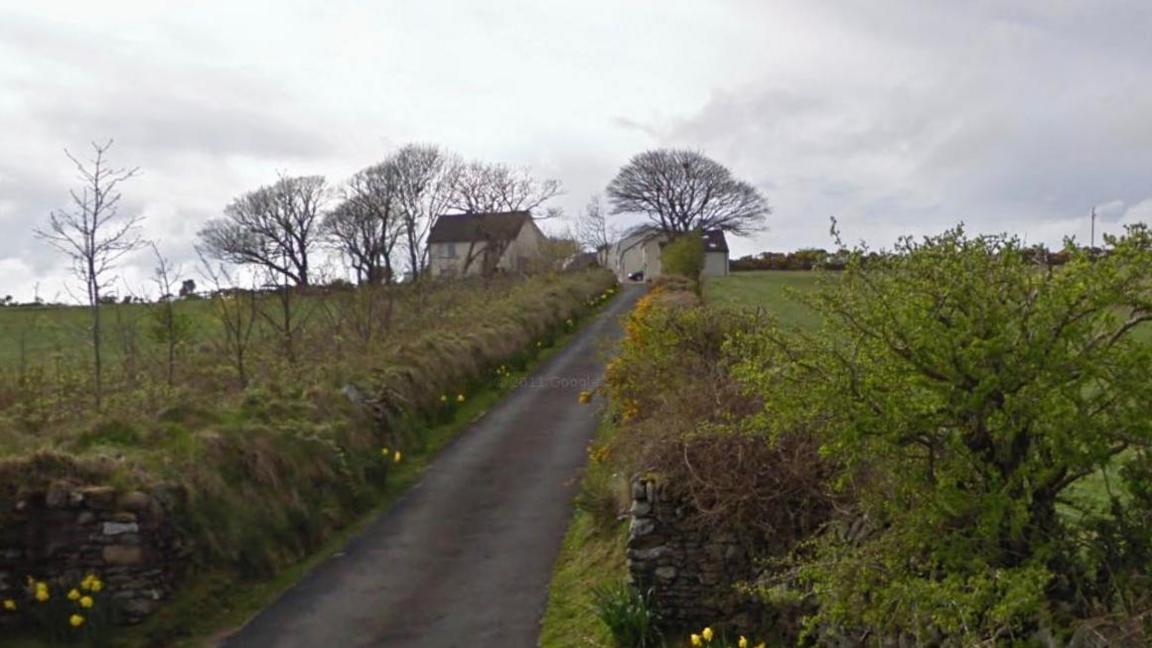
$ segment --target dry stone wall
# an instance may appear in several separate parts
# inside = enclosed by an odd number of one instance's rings
[[[182,551],[165,509],[155,494],[134,491],[120,492],[109,486],[77,486],[56,482],[44,491],[20,494],[0,516],[0,599],[20,598],[27,576],[57,586],[77,583],[88,574],[95,574],[106,586],[101,596],[111,603],[115,621],[122,623],[135,623],[152,613],[171,594]]]
[[[643,592],[647,592],[666,625],[677,628],[697,628],[707,625],[723,625],[737,628],[750,626],[759,612],[755,602],[737,591],[734,584],[749,580],[753,576],[754,566],[749,552],[735,535],[701,529],[689,522],[687,505],[668,495],[668,491],[656,480],[640,477],[631,483],[630,525],[627,546],[628,569],[633,583]]]

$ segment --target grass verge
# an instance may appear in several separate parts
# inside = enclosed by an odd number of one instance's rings
[[[591,452],[590,463],[583,476],[575,510],[558,557],[550,584],[547,608],[542,623],[540,645],[546,648],[571,648],[577,646],[609,647],[613,645],[608,629],[598,617],[594,605],[594,591],[599,587],[617,584],[627,577],[625,554],[627,524],[617,519],[618,506],[622,498],[621,490],[626,487],[622,477],[612,472],[609,463],[597,460],[596,448],[603,448],[614,432],[606,421],[601,426]]]

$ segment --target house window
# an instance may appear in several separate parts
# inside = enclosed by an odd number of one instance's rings
[[[454,242],[444,243],[443,256],[446,258],[456,258],[456,250]]]

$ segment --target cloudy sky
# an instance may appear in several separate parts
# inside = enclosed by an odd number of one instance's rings
[[[90,140],[114,138],[113,162],[144,169],[124,190],[124,210],[146,216],[145,233],[192,275],[192,247],[197,229],[239,193],[275,179],[277,172],[323,174],[337,181],[412,141],[438,143],[467,157],[531,167],[538,176],[562,179],[567,192],[557,203],[572,213],[603,188],[630,155],[650,147],[698,148],[763,189],[774,209],[767,233],[733,242],[734,254],[828,244],[828,217],[836,215],[847,238],[884,246],[901,234],[931,233],[964,220],[973,231],[1007,231],[1055,245],[1067,234],[1088,239],[1088,211],[1096,205],[1105,232],[1152,215],[1152,4],[1144,0],[1034,0],[1030,2],[687,0],[298,1],[165,3],[0,1],[0,294],[66,299],[67,264],[32,234],[53,208],[64,206],[74,176],[62,149],[82,152]],[[142,253],[125,261],[121,279],[136,290],[146,285],[152,259]]]

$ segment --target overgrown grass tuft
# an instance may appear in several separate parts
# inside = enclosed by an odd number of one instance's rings
[[[599,586],[592,589],[593,604],[597,617],[607,627],[615,646],[619,648],[654,648],[663,644],[662,635],[659,629],[659,616],[644,593],[638,591],[626,582],[618,582]]]

